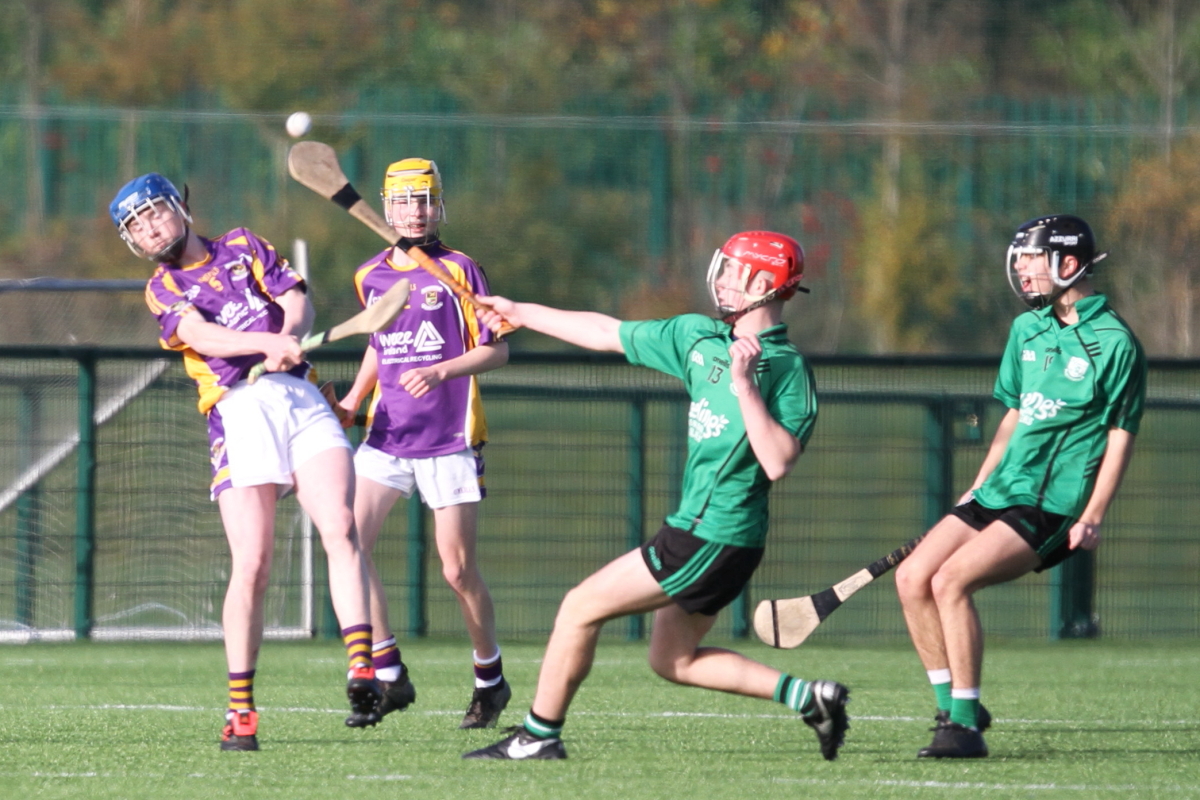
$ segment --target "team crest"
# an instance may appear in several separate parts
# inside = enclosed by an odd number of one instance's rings
[[[231,280],[240,282],[246,280],[249,275],[249,271],[243,263],[237,262],[230,267],[229,276]]]
[[[429,311],[440,309],[443,305],[442,298],[443,287],[439,284],[426,288],[423,292],[423,298],[422,309]]]
[[[1064,372],[1065,377],[1073,381],[1079,381],[1083,379],[1088,368],[1088,360],[1073,355],[1069,360]]]

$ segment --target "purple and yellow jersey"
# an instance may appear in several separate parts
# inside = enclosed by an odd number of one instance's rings
[[[147,284],[146,301],[161,327],[160,345],[166,349],[182,351],[187,373],[197,382],[200,394],[199,411],[207,414],[229,387],[245,377],[251,368],[265,358],[260,354],[221,358],[198,353],[178,338],[177,329],[182,318],[195,309],[206,320],[240,332],[280,332],[285,314],[274,299],[304,281],[276,252],[272,245],[244,228],[239,228],[211,241],[200,237],[209,255],[204,260],[187,266],[159,265]],[[304,376],[309,369],[306,363],[291,369],[291,375]]]
[[[479,323],[471,307],[445,285],[415,264],[398,265],[392,261],[390,248],[364,263],[356,272],[355,285],[360,302],[365,309],[403,277],[413,283],[409,303],[388,328],[371,336],[370,345],[377,353],[378,379],[371,405],[368,445],[398,458],[426,458],[455,453],[486,442],[487,430],[476,377],[472,376],[447,380],[421,398],[413,398],[399,383],[400,376],[411,369],[429,366],[461,356],[475,347],[495,341],[492,331]],[[436,242],[421,247],[456,279],[479,295],[488,293],[486,279],[480,267],[467,256]]]

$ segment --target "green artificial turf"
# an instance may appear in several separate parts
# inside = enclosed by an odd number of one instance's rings
[[[929,741],[934,701],[916,656],[907,647],[860,644],[806,646],[792,652],[741,641],[732,646],[801,677],[838,679],[852,688],[852,726],[839,761],[822,761],[812,732],[780,704],[670,685],[648,671],[644,643],[602,642],[595,668],[576,699],[563,736],[570,756],[566,762],[463,762],[459,755],[497,740],[503,731],[457,731],[470,694],[470,647],[460,641],[401,642],[419,694],[415,706],[366,731],[345,728],[344,657],[337,642],[265,643],[255,691],[260,715],[260,753],[221,753],[217,744],[225,697],[223,652],[218,645],[142,644],[29,645],[0,648],[0,797],[125,798],[440,798],[831,798],[956,797],[1017,798],[1200,798],[1200,645],[1193,643],[989,642],[983,698],[997,719],[986,737],[992,757],[974,762],[918,762],[914,753]],[[504,665],[516,693],[500,724],[518,724],[532,697],[542,643],[506,643]]]

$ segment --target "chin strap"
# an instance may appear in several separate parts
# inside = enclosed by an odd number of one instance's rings
[[[721,316],[722,321],[733,324],[748,313],[775,299],[781,294],[791,289],[799,292],[810,293],[810,288],[799,286],[802,276],[798,275],[791,278],[782,285],[761,296],[742,309]]]

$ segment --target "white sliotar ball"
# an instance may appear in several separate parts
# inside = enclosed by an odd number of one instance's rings
[[[294,138],[298,138],[304,136],[310,131],[312,124],[312,118],[307,112],[299,111],[290,115],[286,122],[286,129],[288,134]]]

